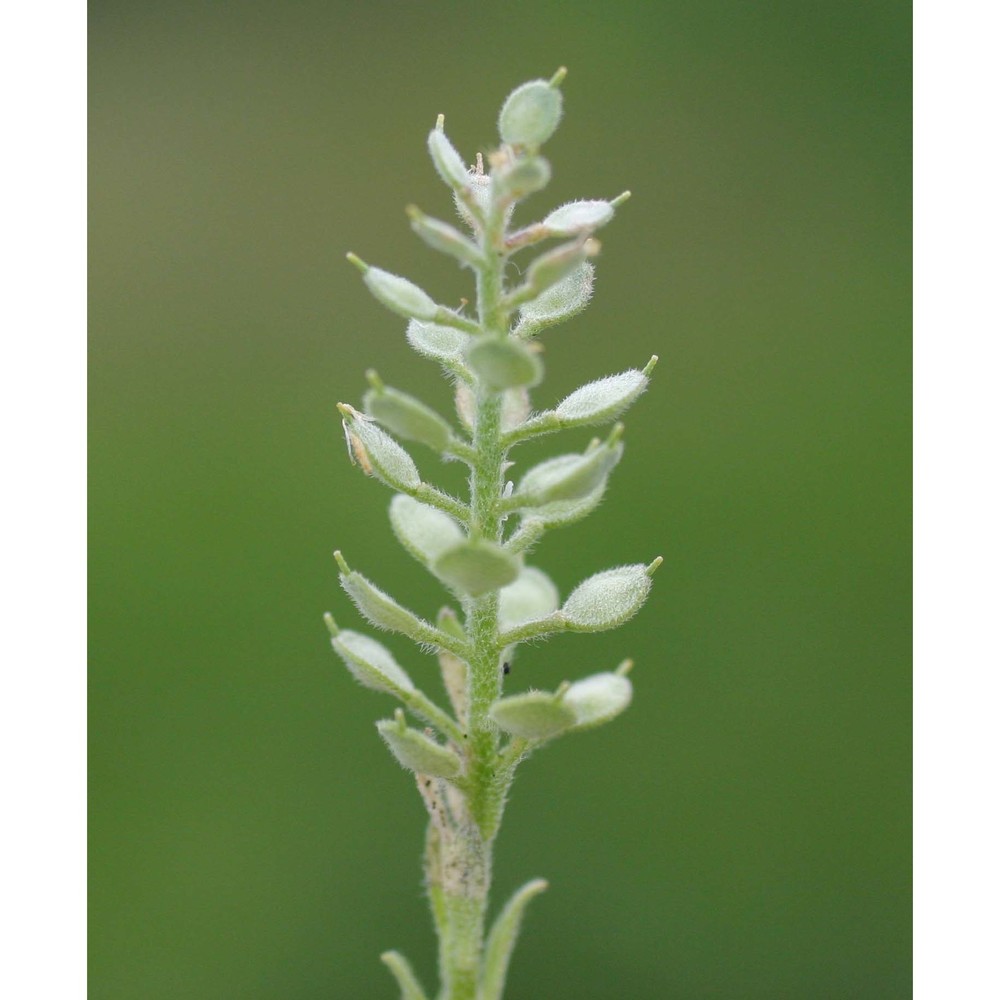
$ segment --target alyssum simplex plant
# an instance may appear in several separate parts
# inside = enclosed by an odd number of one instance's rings
[[[419,400],[386,385],[371,371],[363,412],[340,403],[352,461],[396,491],[388,510],[392,529],[403,547],[447,587],[462,606],[462,618],[446,606],[433,624],[403,607],[336,555],[342,586],[364,617],[376,627],[403,634],[438,656],[451,711],[432,702],[382,644],[359,632],[340,629],[327,614],[333,647],[359,682],[400,700],[394,718],[377,722],[378,732],[398,761],[413,773],[430,818],[425,851],[426,886],[439,940],[440,1000],[500,1000],[510,955],[526,905],[547,883],[535,879],[518,890],[485,933],[492,850],[515,769],[529,754],[557,736],[607,722],[624,710],[631,700],[630,664],[546,691],[502,695],[504,678],[518,643],[564,632],[597,632],[620,626],[644,604],[659,560],[609,569],[585,580],[562,603],[549,576],[524,560],[547,530],[577,521],[596,507],[623,452],[621,423],[582,451],[543,461],[509,483],[510,451],[520,442],[557,431],[612,422],[645,390],[656,356],[641,370],[630,370],[584,385],[547,411],[532,413],[527,392],[542,379],[542,366],[534,339],[541,331],[580,312],[592,296],[595,230],[609,222],[628,192],[611,201],[585,199],[561,206],[537,224],[511,227],[514,206],[547,185],[551,166],[538,152],[562,116],[562,68],[551,80],[530,81],[510,93],[499,115],[500,147],[489,156],[490,171],[467,168],[443,131],[443,115],[428,138],[428,151],[472,237],[411,207],[408,211],[414,231],[431,247],[450,255],[476,274],[476,319],[440,304],[409,281],[350,257],[375,298],[409,321],[406,337],[414,351],[437,362],[455,385],[460,431]],[[468,502],[453,498],[423,480],[413,460],[389,433],[465,463],[470,469]],[[403,956],[392,951],[381,956],[398,981],[404,1000],[426,1000],[426,995]],[[564,241],[533,259],[518,283],[508,286],[508,261],[551,238]],[[427,727],[410,727],[406,711]]]

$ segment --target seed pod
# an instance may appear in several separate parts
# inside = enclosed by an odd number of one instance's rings
[[[431,131],[428,137],[428,147],[432,161],[437,171],[446,184],[455,189],[467,187],[468,171],[460,155],[447,137],[443,130],[444,115],[438,117],[437,127]]]
[[[573,711],[576,719],[576,726],[580,728],[596,726],[610,721],[626,709],[632,700],[632,686],[627,677],[617,673],[606,672],[594,675],[570,685],[563,698],[563,703]]]
[[[367,265],[353,254],[348,254],[348,259],[361,270],[364,282],[375,297],[392,311],[404,317],[430,321],[437,317],[439,310],[438,306],[428,294],[408,279],[398,276],[379,268]]]
[[[441,553],[461,543],[466,536],[451,517],[441,511],[405,495],[397,494],[391,502],[389,509],[390,522],[397,539],[419,561],[429,567]]]
[[[634,615],[645,601],[651,588],[650,569],[640,564],[615,568],[599,573],[582,582],[569,596],[563,606],[561,614],[568,627],[573,631],[584,632],[596,632],[618,627]]]
[[[548,184],[551,177],[551,168],[547,160],[539,156],[521,157],[493,172],[494,197],[504,202],[521,201],[531,194],[541,190]]]
[[[362,685],[377,691],[393,694],[415,691],[412,680],[398,664],[388,649],[375,640],[363,634],[349,630],[344,630],[331,637],[331,644],[351,673]]]
[[[436,361],[450,369],[462,364],[464,354],[472,338],[469,334],[451,327],[415,320],[411,320],[407,327],[406,336],[408,343],[417,353]]]
[[[501,729],[518,737],[535,740],[549,738],[575,725],[578,718],[573,709],[566,705],[556,695],[541,691],[532,691],[503,698],[493,703],[489,714]]]
[[[532,300],[523,303],[520,307],[520,319],[515,332],[521,336],[532,336],[544,328],[563,322],[578,314],[588,305],[593,293],[594,267],[589,261],[585,261],[558,282]]]
[[[402,711],[397,709],[395,719],[376,722],[377,730],[401,766],[417,773],[448,779],[456,777],[461,771],[461,760],[454,751],[437,743],[424,733],[407,727]]]
[[[343,424],[347,437],[349,453],[353,461],[358,462],[367,474],[375,476],[388,485],[401,490],[415,489],[421,482],[419,473],[412,459],[404,449],[366,417],[347,404],[342,403],[337,405],[344,418]]]
[[[560,402],[555,410],[562,427],[572,427],[599,424],[615,418],[631,405],[646,388],[649,382],[646,372],[634,369],[589,383],[576,390]]]
[[[349,569],[337,551],[335,555],[341,568],[340,581],[343,588],[362,615],[376,627],[403,634],[420,643],[438,646],[442,644],[444,638],[436,628],[396,602],[393,598],[378,588],[358,572]]]
[[[500,628],[503,631],[524,623],[544,618],[555,612],[559,606],[559,598],[558,591],[551,579],[542,571],[534,567],[524,566],[517,579],[502,589],[499,595],[498,617]]]
[[[466,540],[440,554],[433,563],[433,572],[456,590],[474,597],[499,589],[513,582],[517,577],[520,568],[518,559],[494,543],[481,540]]]
[[[373,388],[366,392],[363,400],[366,412],[370,417],[400,437],[424,444],[439,452],[445,452],[452,437],[451,427],[441,416],[417,398],[382,384],[375,373],[370,371],[369,378]]]
[[[547,290],[575,272],[587,258],[595,256],[600,250],[600,243],[594,239],[580,239],[570,243],[566,243],[536,258],[529,266],[523,284],[511,292],[506,301],[509,307],[517,306],[537,298]]]
[[[581,455],[558,456],[530,469],[521,480],[515,497],[523,498],[523,506],[540,507],[558,501],[569,501],[581,499],[594,491],[606,480],[608,474],[620,460],[624,448],[613,433],[605,443]]]
[[[588,233],[610,222],[614,215],[614,208],[610,202],[601,200],[579,200],[564,205],[556,209],[545,218],[542,224],[551,235],[566,237]]]
[[[475,267],[482,263],[482,256],[475,244],[453,227],[446,223],[426,215],[414,206],[409,206],[406,211],[411,221],[411,228],[430,247],[450,255],[463,264]]]
[[[593,511],[599,504],[603,497],[607,484],[607,476],[588,494],[576,500],[556,501],[530,509],[530,520],[539,521],[546,528],[563,527],[577,522]],[[560,456],[566,458],[571,456]]]
[[[466,354],[468,365],[486,385],[494,391],[523,386],[534,386],[541,380],[543,371],[541,362],[536,353],[517,340],[508,336],[492,337],[474,338]]]
[[[535,147],[547,141],[555,131],[561,118],[563,101],[561,91],[548,81],[537,80],[520,85],[507,97],[499,116],[499,133],[503,142],[516,146]]]

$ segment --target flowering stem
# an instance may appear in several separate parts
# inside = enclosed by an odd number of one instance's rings
[[[490,708],[500,695],[501,679],[497,592],[492,592],[465,600],[465,629],[472,647],[467,666],[468,703],[467,738],[464,744],[468,790],[464,801],[455,803],[450,830],[443,836],[431,835],[436,845],[428,852],[426,873],[429,890],[443,902],[446,930],[439,944],[444,986],[443,1000],[474,1000],[480,979],[487,900],[490,885],[493,844],[510,775],[498,769],[499,733],[489,717]],[[499,508],[502,491],[504,454],[501,423],[502,395],[480,384],[475,399],[475,421],[471,464],[470,533],[484,540],[500,544],[502,527]],[[502,228],[500,213],[492,213],[480,233],[481,264],[477,280],[478,316],[486,334],[507,334],[501,310],[504,258],[493,246],[498,225]]]

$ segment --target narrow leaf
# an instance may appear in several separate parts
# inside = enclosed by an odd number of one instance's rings
[[[401,1000],[428,1000],[427,996],[418,981],[409,963],[403,955],[395,951],[387,951],[380,956],[381,960],[389,969],[396,980],[401,992]]]
[[[510,959],[519,932],[526,907],[533,898],[548,888],[548,883],[542,879],[535,879],[521,887],[511,898],[498,916],[489,933],[484,950],[483,973],[478,1000],[501,1000]]]

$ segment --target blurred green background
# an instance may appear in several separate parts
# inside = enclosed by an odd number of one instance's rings
[[[554,745],[522,770],[498,847],[497,900],[529,877],[546,875],[553,888],[534,904],[509,977],[509,998],[889,999],[910,996],[909,6],[902,2],[685,2],[590,4],[119,3],[93,0],[91,26],[91,986],[93,1000],[392,998],[395,990],[376,956],[389,946],[406,951],[427,983],[434,983],[432,931],[419,886],[423,807],[371,726],[392,702],[354,686],[329,649],[320,613],[359,621],[336,585],[332,548],[427,616],[444,596],[390,539],[384,513],[390,494],[348,464],[334,402],[360,399],[366,366],[447,411],[450,397],[434,366],[407,351],[401,322],[374,303],[342,256],[347,249],[416,280],[447,302],[469,292],[467,276],[414,238],[401,211],[408,201],[447,217],[450,201],[425,156],[424,139],[439,111],[466,157],[494,142],[495,112],[511,87],[567,64],[566,121],[547,148],[556,179],[526,207],[539,214],[572,197],[610,197],[629,186],[635,197],[606,231],[592,309],[546,337],[548,376],[535,401],[546,406],[584,381],[661,356],[653,387],[628,418],[627,453],[597,514],[548,538],[535,556],[565,591],[599,568],[665,555],[649,605],[628,627],[602,636],[557,638],[518,659],[511,687],[546,686],[635,657],[636,704],[616,725]],[[524,448],[522,463],[584,443],[583,433]],[[418,678],[433,675],[433,661],[386,640]],[[419,452],[418,465],[432,479],[438,463]],[[437,481],[459,488],[454,466]]]

